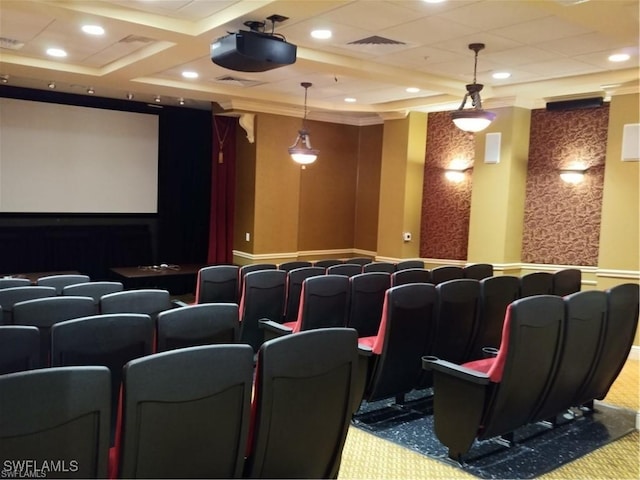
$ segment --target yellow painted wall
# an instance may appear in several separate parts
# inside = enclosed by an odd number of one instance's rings
[[[605,171],[597,281],[599,289],[606,289],[618,284],[630,282],[639,283],[640,255],[640,161],[621,162],[623,128],[625,124],[640,123],[640,94],[613,96],[610,105],[610,111]],[[634,340],[634,345],[640,345],[640,334],[638,331]]]
[[[419,238],[426,137],[427,114],[412,112],[404,119],[386,121],[384,126],[381,171],[377,250],[377,256],[391,258],[413,258],[419,256]],[[403,232],[412,232],[411,242],[403,242]]]
[[[530,111],[516,107],[496,109],[497,117],[488,129],[476,135],[476,138],[468,249],[468,263],[480,263],[506,264],[520,262],[523,226],[526,177],[529,141]],[[500,162],[496,164],[484,163],[485,155],[486,133],[501,132]]]

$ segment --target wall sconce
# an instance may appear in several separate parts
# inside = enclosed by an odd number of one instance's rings
[[[564,182],[572,184],[576,184],[581,183],[584,178],[584,174],[587,169],[560,169],[560,177]]]
[[[462,169],[449,168],[445,170],[445,178],[450,181],[457,183],[462,182],[465,178],[465,173],[468,168]]]

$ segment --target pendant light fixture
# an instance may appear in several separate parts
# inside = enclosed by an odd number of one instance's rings
[[[312,148],[308,130],[306,126],[307,108],[307,89],[313,85],[309,82],[302,82],[301,85],[305,89],[304,106],[304,115],[302,124],[302,128],[298,132],[297,138],[294,143],[288,150],[291,157],[295,162],[304,166],[313,163],[317,158],[319,150]]]
[[[467,91],[459,108],[451,113],[452,120],[457,127],[464,131],[471,132],[478,132],[487,128],[497,115],[492,112],[483,110],[480,95],[483,85],[476,83],[477,64],[478,52],[486,47],[483,43],[472,43],[467,47],[475,53],[473,84],[466,84]],[[470,97],[473,108],[469,109],[464,109],[466,102]]]

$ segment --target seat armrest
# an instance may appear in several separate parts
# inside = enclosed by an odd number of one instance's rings
[[[481,385],[486,385],[490,383],[489,376],[485,373],[474,370],[431,356],[424,356],[422,360],[423,369],[437,372],[441,372],[466,381]]]
[[[372,347],[366,345],[358,344],[358,352],[360,356],[369,357],[373,356]]]
[[[272,320],[266,319],[260,319],[258,322],[260,328],[281,335],[289,334],[293,332],[292,329]]]
[[[183,301],[179,300],[172,300],[171,303],[173,307],[182,307],[189,306],[189,304]]]

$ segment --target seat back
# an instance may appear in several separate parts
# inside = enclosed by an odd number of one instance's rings
[[[480,281],[480,302],[478,316],[478,324],[477,331],[471,351],[470,359],[479,359],[483,357],[483,347],[489,347],[498,348],[501,340],[503,323],[508,305],[518,299],[520,282],[518,277],[505,275],[485,278]]]
[[[341,264],[345,262],[344,261],[337,259],[324,259],[313,262],[313,266],[323,268],[326,270],[328,267]]]
[[[401,261],[396,264],[396,270],[398,271],[408,269],[416,269],[414,268],[424,269],[425,267],[424,261],[415,259],[411,259],[413,260],[405,260]]]
[[[479,263],[477,264],[471,264],[463,267],[463,277],[472,279],[481,280],[493,276],[493,264]]]
[[[520,279],[520,298],[538,295],[551,295],[553,290],[552,284],[553,280],[553,275],[548,272],[535,272],[523,275]]]
[[[332,275],[341,275],[349,277],[362,273],[362,267],[364,266],[357,264],[345,263],[342,264],[331,266],[326,269],[326,273]]]
[[[441,267],[436,267],[431,270],[431,282],[435,285],[448,281],[456,279],[460,279],[464,278],[463,268],[459,266],[439,266]]]
[[[32,282],[28,279],[24,278],[13,277],[8,278],[0,278],[0,289],[11,288],[11,287],[30,286]]]
[[[74,284],[63,287],[62,291],[62,295],[77,296],[84,296],[93,298],[96,313],[99,313],[100,298],[105,295],[122,291],[124,288],[122,282],[104,281],[91,281],[89,282]]]
[[[259,353],[256,377],[254,405],[252,411],[252,435],[247,462],[246,476],[253,478],[336,478],[340,464],[342,451],[351,417],[358,363],[357,336],[355,330],[341,328],[310,331],[283,337],[265,342]]]
[[[126,314],[103,314],[57,323],[51,329],[51,366],[99,365],[108,367],[111,372],[112,431],[111,438],[114,438],[119,391],[122,377],[122,368],[130,360],[151,354],[153,350],[154,322],[149,315],[128,313]]]
[[[372,336],[377,334],[381,319],[386,290],[390,288],[390,274],[382,272],[371,272],[356,275],[350,278],[350,305],[347,326],[356,330],[359,337],[363,337]]]
[[[613,383],[619,374],[627,359],[633,343],[638,323],[640,289],[640,285],[628,283],[616,286],[606,291],[607,302],[605,327],[603,335],[601,350],[590,378],[576,396],[573,405],[580,405],[596,399],[604,399]]]
[[[575,395],[585,384],[595,367],[605,328],[606,312],[606,295],[603,291],[592,290],[575,293],[564,297],[565,309],[565,320],[564,337],[557,369],[548,391],[529,422],[551,419],[572,406]]]
[[[471,279],[458,279],[448,281],[437,285],[438,295],[436,339],[434,345],[433,354],[441,359],[460,364],[464,362],[470,357],[471,349],[477,329],[477,317],[479,309],[480,287],[479,281]]]
[[[44,462],[61,462],[59,471],[49,470],[46,478],[106,478],[109,446],[110,386],[109,370],[103,367],[83,367],[39,369],[0,376],[0,450],[3,461],[3,473],[8,477],[19,478],[29,471],[12,470],[12,461],[27,460],[36,464],[40,469]]]
[[[234,303],[213,303],[207,304],[190,305],[161,312],[157,318],[156,351],[161,352],[181,348],[203,345],[237,343],[239,338],[239,320],[238,305]]]
[[[159,313],[172,308],[169,291],[160,289],[137,289],[135,290],[127,290],[101,296],[100,304],[100,310],[102,314],[131,313],[145,314],[150,316],[154,321]]]
[[[271,269],[249,272],[245,276],[239,311],[240,321],[240,341],[251,345],[256,352],[264,340],[264,332],[259,327],[259,320],[268,319],[281,323],[284,313],[287,271]]]
[[[563,341],[565,313],[563,299],[556,296],[544,295],[515,300],[508,309],[508,317],[505,321],[503,336],[499,352],[493,368],[489,373],[492,378],[495,370],[502,370],[498,381],[486,399],[487,408],[482,421],[483,428],[477,438],[484,439],[511,432],[517,428],[526,424],[533,414],[541,399],[545,396],[556,370]]]
[[[12,287],[0,290],[0,304],[2,316],[0,320],[0,324],[8,325],[13,324],[13,308],[16,303],[28,300],[40,298],[51,297],[56,295],[56,291],[54,287],[40,286],[26,286],[22,287]]]
[[[234,265],[215,265],[201,268],[198,272],[196,283],[195,303],[239,303],[239,267]]]
[[[349,278],[341,275],[326,275],[308,278],[303,281],[298,317],[293,328],[293,332],[322,328],[337,327],[344,327],[347,322],[349,311],[349,301],[350,287]]]
[[[7,325],[9,326],[0,326],[0,375],[22,371],[31,370],[40,366],[40,346],[39,331],[37,327],[27,326]]]
[[[382,272],[391,274],[395,272],[396,268],[395,264],[388,262],[372,262],[362,266],[362,273],[378,272]]]
[[[64,287],[70,285],[89,282],[91,278],[87,275],[77,274],[62,274],[58,275],[53,275],[41,277],[36,280],[36,285],[55,287],[57,295],[61,295]]]
[[[312,267],[312,263],[309,261],[292,261],[288,262],[285,262],[278,265],[278,270],[283,270],[289,272],[292,270],[302,268],[308,267]]]
[[[313,267],[305,267],[289,271],[287,276],[286,287],[286,302],[284,316],[284,322],[294,322],[297,318],[303,281],[308,278],[325,274],[325,269],[322,267],[315,266]]]
[[[580,269],[569,268],[557,271],[552,274],[552,295],[564,296],[581,291],[581,283],[582,273]]]
[[[412,283],[431,283],[431,271],[423,268],[408,268],[406,269],[398,270],[391,275],[391,285],[395,286]]]
[[[417,385],[422,372],[421,358],[430,352],[434,338],[436,319],[437,291],[433,284],[416,283],[392,287],[386,293],[381,323],[373,347],[374,357],[370,379],[365,389],[365,397],[369,402],[407,393]]]
[[[256,271],[277,269],[277,265],[269,263],[259,263],[257,264],[253,264],[245,265],[239,268],[238,287],[238,298],[240,299],[242,294],[243,288],[243,284],[246,274]]]
[[[40,358],[42,367],[49,365],[51,338],[50,331],[52,326],[56,323],[76,318],[85,317],[95,314],[95,306],[92,298],[79,296],[54,296],[56,297],[41,298],[19,302],[14,305],[13,319],[15,325],[28,325],[37,327],[40,332]]]
[[[253,369],[253,351],[248,345],[214,345],[188,348],[161,353],[130,361],[124,368],[123,389],[122,442],[120,446],[120,462],[119,477],[124,478],[237,478],[241,476],[249,426],[251,390]]]
[[[370,263],[375,260],[369,257],[351,257],[353,258],[348,258],[344,260],[345,265],[346,264],[357,264],[361,266],[363,266],[366,264]]]

